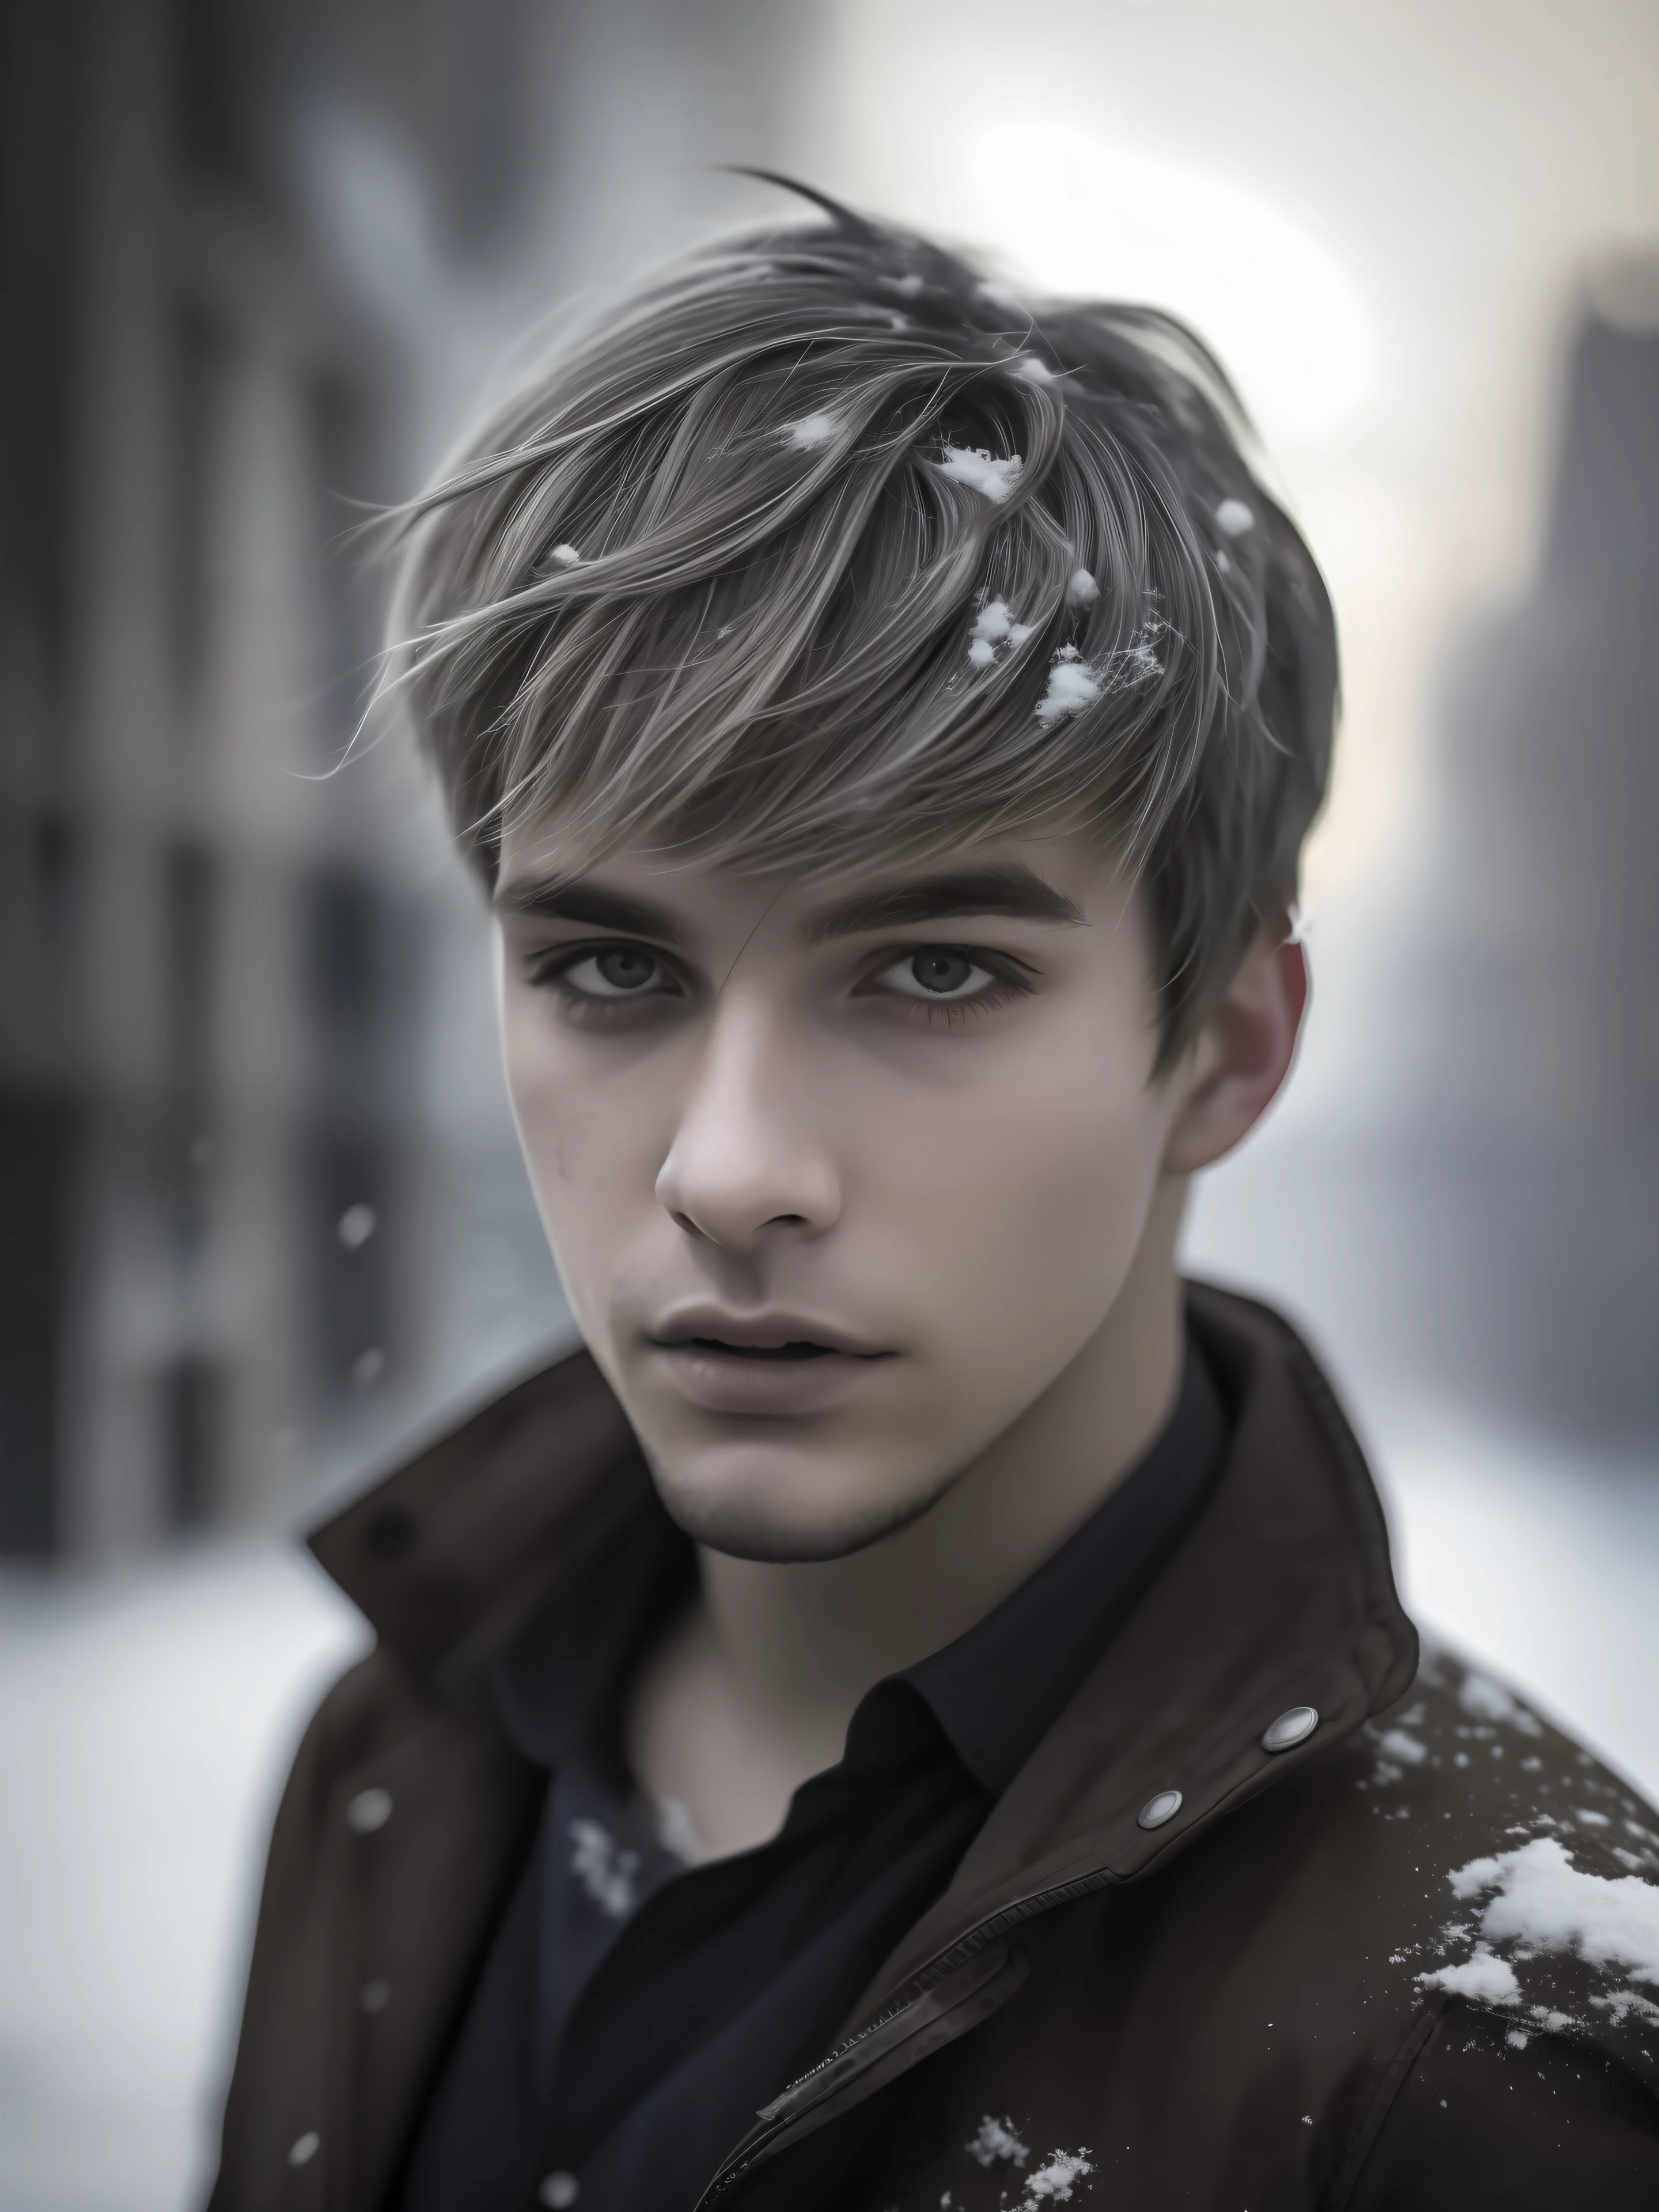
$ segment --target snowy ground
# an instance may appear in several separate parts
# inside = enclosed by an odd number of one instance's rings
[[[0,1584],[0,2207],[6,2212],[172,2212],[201,2199],[212,2103],[219,2091],[258,1863],[283,1769],[316,1694],[362,1641],[353,1612],[307,1561],[273,1546],[198,1552],[120,1577],[39,1587]]]
[[[116,1577],[0,1589],[0,2212],[181,2212],[201,2197],[265,1832],[283,1768],[317,1692],[362,1645],[356,1617],[301,1553],[270,1543],[179,1556]],[[1420,1619],[1486,1658],[1585,1736],[1651,1796],[1659,1796],[1659,1470],[1628,1465],[1589,1466],[1428,1421],[1392,1435],[1383,1455],[1407,1595]]]

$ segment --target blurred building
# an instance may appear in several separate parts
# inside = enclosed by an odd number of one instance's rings
[[[0,1552],[106,1548],[258,1508],[289,1460],[372,1427],[428,1346],[431,1206],[441,1146],[420,1081],[434,944],[450,921],[412,775],[388,750],[330,778],[356,727],[376,645],[374,600],[337,544],[361,501],[407,489],[410,371],[296,217],[283,179],[320,34],[420,60],[435,11],[361,4],[323,9],[48,0],[6,10],[3,579],[0,580],[0,933],[6,948],[0,1027]],[[434,173],[462,220],[509,205],[514,20],[499,6],[439,14],[470,67],[450,70]]]
[[[1659,878],[1653,839],[1659,816],[1659,264],[1626,264],[1606,274],[1573,344],[1546,542],[1532,595],[1470,637],[1455,659],[1443,700],[1435,855],[1414,953],[1413,997],[1430,1010],[1415,1096],[1405,1110],[1434,1194],[1424,1246],[1437,1276],[1422,1309],[1468,1382],[1506,1408],[1561,1429],[1651,1437],[1659,1429]]]

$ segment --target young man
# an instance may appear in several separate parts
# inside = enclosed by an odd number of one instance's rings
[[[1298,534],[1250,471],[1220,372],[1164,318],[1107,305],[1018,310],[946,253],[841,211],[682,264],[565,349],[406,520],[404,691],[500,922],[505,1059],[527,1163],[585,1343],[422,1452],[313,1540],[380,1639],[313,1723],[278,1817],[215,2203],[222,2211],[486,2212],[1106,2206],[1490,2212],[1659,2203],[1659,1817],[1493,1683],[1419,1651],[1395,1594],[1378,1501],[1329,1389],[1288,1326],[1261,1305],[1178,1280],[1175,1249],[1188,1179],[1244,1136],[1287,1073],[1307,991],[1291,918],[1300,845],[1325,785],[1336,680],[1330,607]]]

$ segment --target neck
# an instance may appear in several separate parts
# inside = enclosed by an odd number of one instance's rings
[[[1161,1185],[1130,1276],[1103,1324],[1049,1388],[917,1522],[843,1559],[780,1565],[702,1551],[700,1641],[733,1703],[759,1733],[799,1746],[802,1776],[839,1759],[851,1713],[874,1683],[962,1636],[1052,1556],[1130,1474],[1170,1419],[1179,1387],[1183,1337],[1175,1249],[1185,1195],[1184,1179],[1169,1178]]]

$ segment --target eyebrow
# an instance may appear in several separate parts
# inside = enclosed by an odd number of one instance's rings
[[[1074,927],[1086,920],[1079,907],[1023,863],[1012,862],[948,872],[852,895],[811,915],[801,927],[803,940],[811,945],[884,928],[984,914]],[[548,920],[560,920],[679,945],[686,941],[686,932],[668,908],[652,902],[605,888],[583,877],[555,875],[511,882],[498,890],[494,902],[496,910]]]
[[[556,875],[507,883],[497,891],[493,902],[497,910],[541,919],[565,921],[672,944],[684,943],[685,932],[668,909],[652,902],[604,888],[586,878]]]
[[[815,943],[881,928],[969,915],[990,915],[1042,922],[1079,925],[1086,919],[1078,905],[1022,863],[1013,862],[945,872],[848,896],[807,918],[801,933],[806,942]]]

